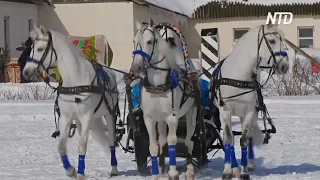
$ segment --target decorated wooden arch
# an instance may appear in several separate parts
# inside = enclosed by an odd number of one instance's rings
[[[96,35],[88,37],[74,36],[70,36],[70,38],[75,46],[82,50],[86,59],[96,61],[102,64],[104,64],[108,66],[111,66],[113,58],[113,52],[108,42],[106,37],[102,35]],[[59,82],[62,80],[57,68],[55,68],[51,70],[50,75],[54,78]]]
[[[180,41],[183,51],[184,57],[185,57],[185,61],[189,61],[189,55],[187,47],[187,43],[185,38],[181,30],[176,26],[169,23],[163,22],[161,23],[159,23],[155,25],[156,30],[157,29],[162,29],[162,28],[166,29],[164,30],[169,29],[176,33],[175,34],[179,37]]]

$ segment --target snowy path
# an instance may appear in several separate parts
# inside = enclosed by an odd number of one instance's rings
[[[309,97],[289,97],[267,99],[266,103],[271,116],[276,119],[274,121],[278,131],[270,140],[270,144],[256,150],[257,160],[257,170],[252,173],[252,179],[284,180],[288,179],[292,180],[301,179],[305,180],[309,179],[316,180],[320,179],[320,96],[313,96]],[[50,137],[52,133],[55,130],[53,116],[53,101],[12,101],[8,102],[0,102],[0,146],[0,180],[67,180],[71,178],[66,177],[57,151],[57,140]],[[108,179],[109,165],[109,157],[106,157],[101,148],[90,138],[88,148],[86,171],[88,179],[97,180]],[[140,177],[135,169],[136,165],[132,161],[133,155],[124,153],[118,149],[118,163],[121,176],[111,179],[119,179],[130,178],[130,180],[135,180],[150,179],[150,177]],[[223,153],[219,151],[207,168],[201,175],[197,175],[197,179],[219,179],[223,168]],[[71,163],[76,166],[77,158],[77,136],[69,142],[69,154]],[[234,119],[234,126],[239,127],[238,119]],[[240,157],[239,147],[237,145],[237,157]],[[239,144],[238,138],[235,143]]]

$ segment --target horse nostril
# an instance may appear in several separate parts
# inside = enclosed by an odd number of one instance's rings
[[[23,70],[23,76],[25,77],[29,77],[30,74],[29,71],[25,70],[24,72]]]
[[[284,65],[282,66],[281,67],[281,72],[285,73],[287,71],[287,67]]]

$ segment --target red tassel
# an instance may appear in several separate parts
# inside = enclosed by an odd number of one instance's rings
[[[90,42],[90,39],[88,39],[87,41],[86,39],[85,47],[84,45],[83,52],[86,52],[88,50]]]

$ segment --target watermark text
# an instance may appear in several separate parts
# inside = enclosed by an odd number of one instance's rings
[[[278,22],[277,24],[281,24],[281,21],[282,23],[283,24],[289,24],[291,23],[293,18],[293,14],[290,12],[274,12],[274,14],[273,14],[270,12],[268,12],[267,21],[266,19],[266,24],[269,24],[271,20],[271,24],[276,24],[276,22]],[[283,18],[283,22],[282,22],[282,18]]]

